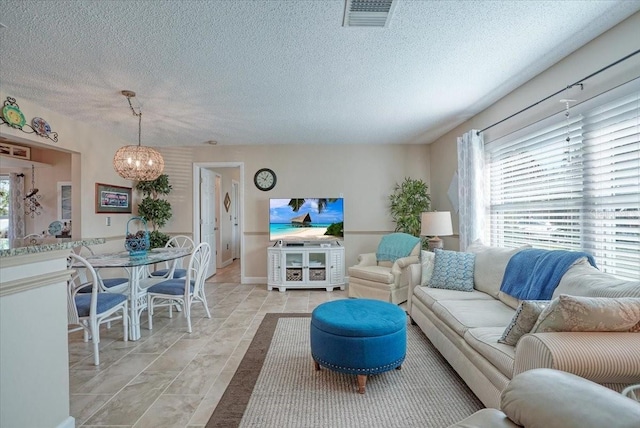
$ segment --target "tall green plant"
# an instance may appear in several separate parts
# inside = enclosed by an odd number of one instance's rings
[[[150,181],[141,181],[136,184],[135,189],[143,193],[143,198],[138,207],[138,214],[146,220],[147,224],[151,226],[150,240],[151,248],[156,248],[163,247],[170,238],[170,236],[159,231],[159,229],[165,226],[167,222],[172,216],[172,208],[170,203],[166,200],[160,197],[171,193],[172,187],[169,183],[168,175],[162,174],[157,179]]]
[[[403,182],[395,185],[393,193],[389,196],[391,217],[396,224],[395,231],[407,233],[417,237],[420,235],[421,223],[421,213],[430,210],[430,197],[427,184],[421,180],[415,179],[405,178]]]

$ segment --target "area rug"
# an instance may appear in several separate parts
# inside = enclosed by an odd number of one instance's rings
[[[483,407],[480,402],[417,327],[408,325],[407,357],[401,369],[370,376],[367,381],[365,394],[358,394],[356,376],[337,373],[327,369],[315,371],[309,344],[310,314],[276,314],[266,315],[235,374],[217,406],[206,427],[401,427],[442,428],[461,420]]]

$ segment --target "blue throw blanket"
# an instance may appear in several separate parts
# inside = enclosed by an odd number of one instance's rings
[[[420,239],[409,234],[403,233],[393,233],[388,235],[383,236],[381,240],[376,253],[376,257],[378,261],[389,261],[394,262],[399,258],[408,256],[414,248],[420,241]]]
[[[587,257],[592,266],[596,266],[594,258],[589,253],[559,250],[523,249],[512,256],[507,265],[500,290],[505,293],[522,300],[549,300],[564,274],[575,261],[582,257]]]

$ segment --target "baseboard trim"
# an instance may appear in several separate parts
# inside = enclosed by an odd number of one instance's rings
[[[58,425],[57,426],[56,428],[75,428],[75,420],[72,416],[68,416],[65,420]]]
[[[266,286],[267,281],[267,277],[244,277],[243,281],[241,282],[244,284],[265,284]]]

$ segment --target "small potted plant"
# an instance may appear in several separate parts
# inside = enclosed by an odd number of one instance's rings
[[[172,187],[169,183],[168,175],[163,174],[154,180],[150,181],[141,181],[136,184],[135,189],[143,193],[143,198],[138,207],[138,215],[144,218],[150,225],[152,230],[150,233],[150,248],[159,248],[164,247],[170,236],[158,230],[165,226],[167,222],[172,216],[172,208],[170,203],[166,200],[160,197],[171,193]]]

